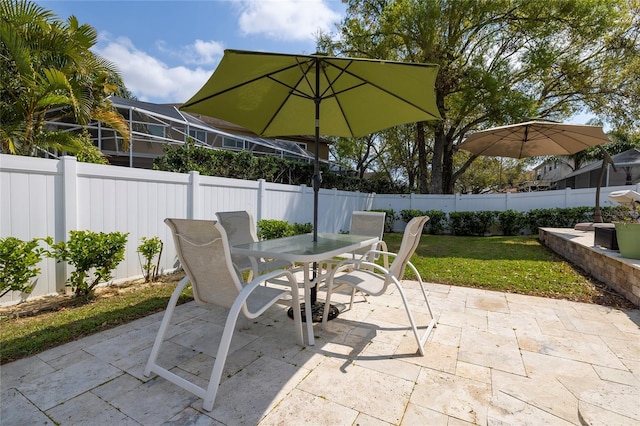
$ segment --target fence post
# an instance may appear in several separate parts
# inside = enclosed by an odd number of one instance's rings
[[[510,194],[511,193],[507,192],[505,194],[505,211],[509,210],[510,198]]]
[[[256,205],[256,222],[262,220],[264,209],[263,203],[265,203],[266,199],[266,190],[265,183],[266,183],[265,179],[258,179],[258,187]]]
[[[68,242],[71,230],[76,230],[78,226],[78,196],[77,173],[77,161],[75,156],[63,156],[60,161],[59,165],[62,176],[62,185],[63,189],[62,194],[62,224],[59,235],[56,231],[55,242],[63,241]],[[70,273],[70,267],[67,262],[61,262],[56,264],[56,281],[55,286],[57,292],[65,292],[66,280]]]
[[[303,184],[299,185],[302,203],[302,211],[301,218],[306,218],[299,221],[303,223],[305,219],[310,216],[313,218],[313,202],[311,202],[311,212],[309,216],[307,216],[307,214],[309,203],[307,202],[306,201],[307,185]],[[309,221],[309,222],[313,222],[313,219]]]
[[[187,198],[187,219],[199,219],[200,211],[200,198],[199,194],[200,184],[200,173],[197,171],[189,171],[189,178]]]
[[[570,195],[571,188],[567,187],[566,189],[565,187],[564,198],[564,204],[563,208],[567,208],[569,203],[568,204],[568,200]]]

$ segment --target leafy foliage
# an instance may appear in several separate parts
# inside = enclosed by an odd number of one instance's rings
[[[67,281],[77,296],[86,296],[91,295],[95,286],[102,282],[109,281],[112,277],[111,273],[124,258],[125,247],[127,240],[128,233],[114,232],[109,233],[86,231],[70,231],[70,237],[68,242],[63,241],[53,244],[51,254],[58,262],[65,261],[74,266],[74,270]],[[88,281],[91,271],[93,271],[93,279]]]
[[[398,213],[397,215],[393,209],[374,209],[370,211],[379,212],[384,212],[385,214],[385,218],[384,231],[385,233],[393,231],[393,227],[394,223],[399,219]]]
[[[300,234],[304,234],[313,232],[313,225],[309,223],[302,224],[298,223],[291,224],[283,220],[271,219],[261,219],[257,224],[258,232],[257,230],[258,237],[262,240],[266,240],[286,237]]]
[[[24,155],[36,155],[42,150],[46,151],[54,149],[76,153],[82,150],[85,145],[82,137],[69,132],[47,130],[45,121],[63,121],[69,118],[82,126],[95,119],[117,130],[128,144],[127,124],[123,117],[115,111],[107,97],[118,92],[124,86],[114,66],[90,50],[97,42],[97,30],[86,24],[80,24],[74,15],[62,22],[54,13],[30,1],[19,0],[0,3],[0,55],[3,59],[0,69],[0,142],[2,152]]]
[[[298,223],[294,223],[293,226],[294,231],[294,235],[305,234],[314,232],[313,231],[313,224],[311,223],[303,223],[305,224]]]
[[[158,236],[150,238],[142,237],[141,242],[136,251],[141,254],[145,261],[142,264],[143,273],[144,273],[145,282],[149,282],[157,279],[159,270],[159,265],[163,247],[163,243]],[[152,264],[155,258],[156,264]]]
[[[503,235],[508,236],[518,235],[523,223],[524,215],[518,211],[512,210],[505,210],[497,213],[497,221],[502,231]]]
[[[455,235],[460,236],[482,236],[488,233],[489,229],[495,222],[495,216],[496,212],[490,211],[481,211],[477,212],[453,212],[449,213],[449,220],[451,232]]]
[[[412,146],[401,159],[412,159],[411,163],[395,162],[409,181],[414,179],[415,152],[418,152],[418,182],[430,180],[428,187],[418,185],[420,192],[453,193],[456,181],[478,157],[472,156],[461,165],[454,164],[459,145],[470,132],[495,126],[520,122],[535,117],[561,121],[587,108],[616,126],[637,133],[639,112],[640,80],[636,78],[640,64],[640,15],[637,1],[617,0],[597,0],[533,2],[526,0],[481,2],[475,1],[462,2],[411,0],[347,0],[347,13],[340,25],[340,37],[323,37],[320,44],[329,54],[438,64],[440,68],[435,86],[435,99],[443,120],[416,125],[412,136],[403,139]]]
[[[256,180],[263,179],[269,182],[281,183],[293,185],[311,185],[314,169],[313,164],[290,160],[272,156],[256,157],[246,151],[236,152],[224,150],[215,150],[198,145],[190,138],[185,144],[175,145],[164,145],[164,156],[156,158],[153,165],[154,169],[158,170],[185,173],[196,171],[205,176],[214,176],[250,180]],[[321,167],[322,179],[322,188],[336,188],[340,190],[382,193],[401,193],[407,190],[406,186],[383,178],[371,179],[362,179],[331,172],[324,163]]]
[[[266,240],[292,236],[294,235],[294,229],[292,225],[285,221],[273,219],[263,219],[257,222],[258,232],[257,230],[258,237],[262,240]]]
[[[35,238],[29,241],[23,241],[14,237],[0,238],[0,298],[11,291],[18,291],[26,293],[31,293],[34,285],[29,281],[40,273],[40,269],[36,266],[42,259],[45,250],[39,246],[40,239]]]

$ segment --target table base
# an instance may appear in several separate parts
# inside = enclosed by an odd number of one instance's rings
[[[317,302],[314,304],[312,304],[312,322],[322,322],[322,318],[324,310],[325,304],[321,302]],[[331,304],[328,315],[328,320],[332,320],[336,318],[339,314],[338,308]],[[305,303],[300,304],[302,318],[302,322],[306,322],[306,318]],[[293,308],[289,308],[288,312],[288,316],[293,319]]]

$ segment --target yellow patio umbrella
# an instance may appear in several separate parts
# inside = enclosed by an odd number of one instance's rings
[[[199,91],[180,108],[183,110],[222,119],[242,126],[262,136],[315,135],[314,212],[314,241],[317,240],[317,204],[320,182],[318,150],[320,135],[330,136],[359,137],[393,126],[422,121],[441,119],[435,100],[434,85],[438,70],[438,65],[353,58],[332,57],[320,54],[302,55],[234,50],[226,50],[223,58],[211,77]]]
[[[318,199],[321,177],[319,166],[319,135],[350,137],[358,137],[401,124],[441,119],[435,100],[434,86],[438,70],[437,65],[354,58],[332,57],[320,54],[302,55],[234,50],[226,50],[223,58],[211,77],[199,91],[180,108],[183,110],[222,119],[242,126],[262,136],[315,135],[315,155],[313,183],[314,194],[313,241],[317,241],[318,225]],[[323,307],[316,303],[316,287],[311,295],[312,309],[320,311]]]

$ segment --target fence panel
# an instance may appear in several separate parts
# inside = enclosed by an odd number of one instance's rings
[[[216,211],[249,210],[256,219],[277,219],[300,223],[313,222],[313,189],[309,187],[201,176],[196,172],[185,174],[81,163],[70,157],[54,160],[0,154],[0,237],[14,236],[23,240],[52,236],[56,242],[67,240],[70,230],[90,230],[96,232],[129,232],[124,260],[113,273],[115,282],[142,277],[142,271],[137,251],[143,237],[159,237],[165,245],[159,269],[166,272],[175,269],[178,265],[170,232],[163,222],[166,217],[208,219],[214,219]],[[463,195],[410,194],[406,195],[372,194],[323,189],[319,193],[318,232],[337,232],[348,229],[351,214],[353,210],[392,209],[397,213],[405,209],[456,211],[502,210],[510,209],[524,211],[539,208],[595,206],[595,188],[511,194]],[[71,268],[64,263],[58,264],[52,259],[45,259],[38,266],[42,269],[31,297],[62,292]],[[601,188],[600,206],[611,205],[607,195],[612,191],[626,189],[640,190],[639,185]],[[0,305],[15,303],[28,296],[12,292],[0,299]],[[405,223],[397,220],[394,230],[401,231]]]
[[[60,216],[62,209],[62,200],[59,196],[62,192],[62,177],[58,160],[54,160],[2,155],[0,161],[0,238],[11,236],[24,240],[29,240],[33,238],[56,237],[56,229],[60,228],[57,220]],[[41,271],[35,282],[35,286],[31,297],[46,295],[65,288],[56,288],[56,262],[52,259],[47,259],[39,264]],[[3,297],[0,301],[5,302],[16,303],[25,299],[28,295],[12,292]],[[52,286],[47,285],[52,282]]]

